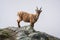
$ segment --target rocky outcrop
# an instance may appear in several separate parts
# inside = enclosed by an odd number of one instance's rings
[[[32,26],[29,25],[27,26],[25,26],[20,28],[14,27],[10,27],[2,29],[0,29],[0,40],[60,40],[60,39],[57,38],[47,34],[42,32],[37,31],[30,27]]]

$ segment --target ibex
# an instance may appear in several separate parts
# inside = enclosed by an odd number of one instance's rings
[[[22,20],[25,22],[30,22],[30,24],[33,28],[34,27],[34,23],[38,20],[39,16],[42,11],[40,7],[40,9],[38,9],[38,6],[35,11],[37,12],[35,14],[31,14],[23,11],[20,11],[17,13],[18,17],[17,21],[19,29],[20,27],[20,25],[19,25]]]

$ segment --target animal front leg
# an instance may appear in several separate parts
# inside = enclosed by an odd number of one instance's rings
[[[32,28],[34,27],[34,23],[32,23],[30,24]]]
[[[34,26],[34,20],[32,16],[30,19],[30,24],[33,29]]]
[[[32,28],[34,27],[34,23],[31,21],[30,20],[30,24]]]

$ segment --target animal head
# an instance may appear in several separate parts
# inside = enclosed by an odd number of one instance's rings
[[[38,7],[36,7],[36,10],[35,8],[36,13],[40,14],[42,12],[41,7],[39,10]]]

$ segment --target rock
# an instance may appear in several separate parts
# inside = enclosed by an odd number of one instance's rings
[[[15,37],[16,36],[11,36],[15,33],[11,30],[9,29],[0,29],[0,40],[16,40]]]
[[[0,40],[60,40],[59,38],[49,35],[43,32],[37,31],[30,27],[32,26],[29,25],[27,26],[26,26],[19,28],[15,27],[11,27],[5,28],[0,30]]]
[[[40,40],[41,38],[41,37],[39,33],[33,33],[29,34],[29,37],[33,38],[31,39],[34,40]]]

